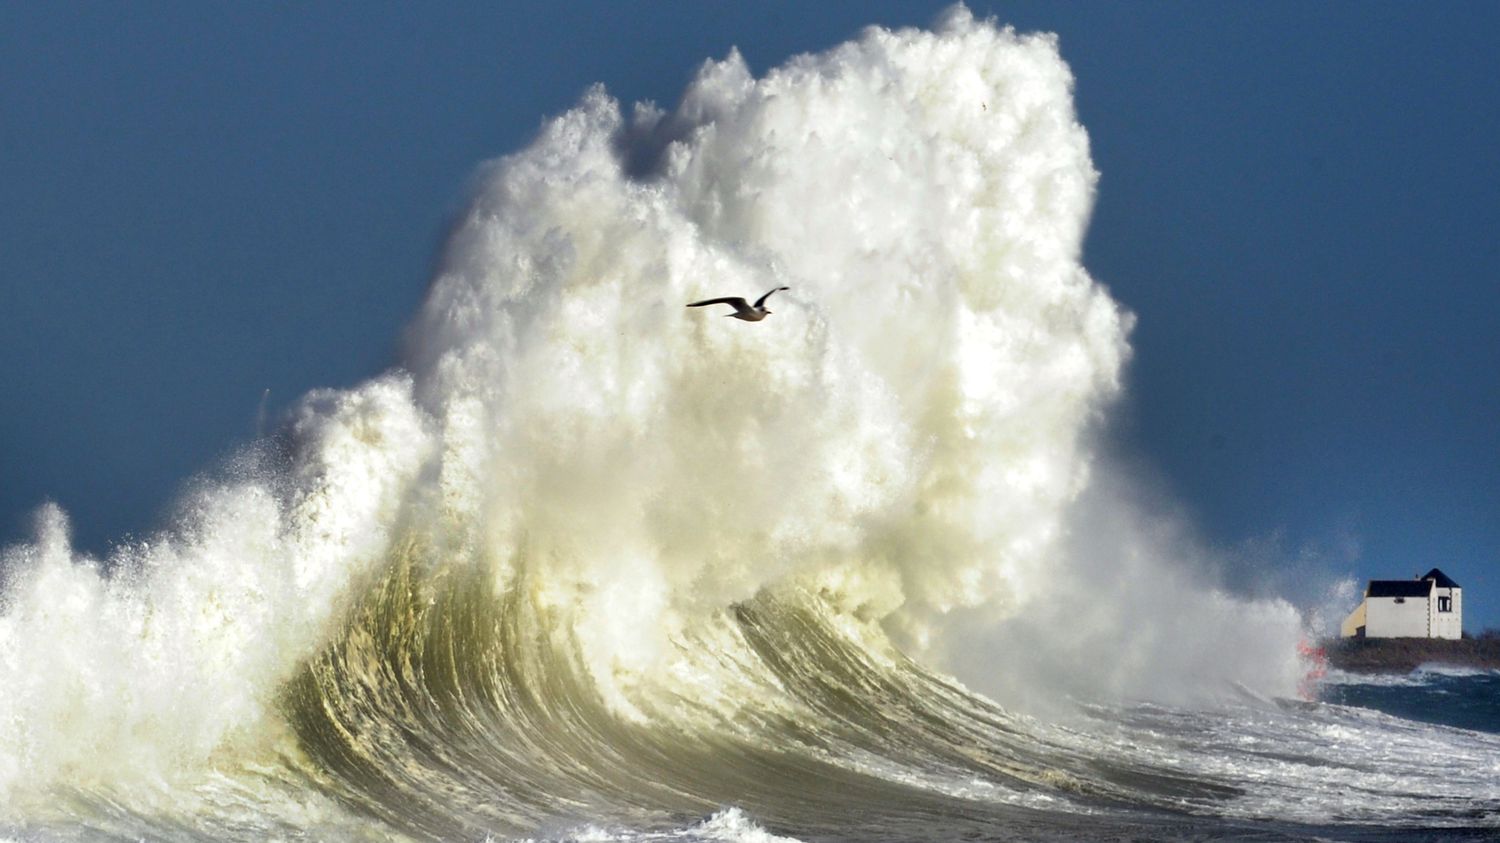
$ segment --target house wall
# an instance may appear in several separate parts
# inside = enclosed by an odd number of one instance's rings
[[[1353,637],[1358,634],[1359,628],[1366,625],[1366,610],[1365,603],[1361,602],[1359,606],[1345,618],[1340,627],[1340,637]]]
[[[1395,602],[1403,598],[1385,597],[1367,597],[1365,601],[1366,609],[1366,637],[1429,637],[1429,600],[1424,597],[1406,597],[1402,603]]]
[[[1433,638],[1458,639],[1462,637],[1462,588],[1434,588],[1429,610],[1429,627]],[[1439,598],[1443,596],[1452,597],[1452,612],[1438,612]]]

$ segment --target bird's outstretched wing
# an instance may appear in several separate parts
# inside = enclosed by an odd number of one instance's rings
[[[715,304],[728,304],[739,310],[748,310],[749,306],[744,298],[740,297],[726,297],[724,298],[717,298],[691,303],[686,306],[691,307],[697,307]]]
[[[769,291],[759,298],[754,305],[755,308],[761,308],[767,299],[776,292],[791,289],[786,286],[780,286]]]

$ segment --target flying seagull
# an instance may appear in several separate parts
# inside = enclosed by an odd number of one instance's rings
[[[772,312],[764,308],[764,302],[776,292],[790,289],[786,286],[781,286],[768,291],[751,305],[743,297],[728,297],[711,299],[688,304],[688,308],[716,304],[728,304],[734,308],[735,312],[724,315],[747,321],[761,321]]]

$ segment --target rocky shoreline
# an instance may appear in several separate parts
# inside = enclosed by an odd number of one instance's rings
[[[1329,667],[1356,673],[1406,673],[1424,664],[1437,664],[1484,669],[1500,669],[1500,635],[1487,633],[1481,637],[1456,640],[1407,638],[1367,639],[1346,638],[1324,640],[1322,645]]]

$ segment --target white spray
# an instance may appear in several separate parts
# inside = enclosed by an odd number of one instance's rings
[[[1096,177],[1071,102],[1071,77],[1052,38],[1001,31],[958,8],[929,32],[870,29],[853,42],[753,78],[738,54],[705,65],[673,113],[638,105],[628,119],[601,88],[545,127],[530,148],[490,165],[408,338],[408,368],[346,393],[317,393],[304,401],[290,430],[292,468],[197,491],[172,531],[101,566],[70,551],[62,514],[46,509],[35,543],[7,552],[8,585],[0,630],[0,796],[28,784],[122,782],[143,772],[193,768],[258,733],[281,682],[325,641],[360,585],[399,541],[419,543],[444,564],[488,565],[499,588],[527,588],[571,622],[596,685],[621,714],[670,668],[676,635],[729,604],[788,581],[816,590],[943,667],[973,667],[977,634],[1048,596],[1053,571],[1086,583],[1070,556],[1069,507],[1089,482],[1085,434],[1119,387],[1129,320],[1078,263]],[[683,304],[721,294],[753,297],[783,283],[767,321],[742,324]],[[1283,605],[1250,606],[1184,586],[1182,599],[1294,631],[1295,619]],[[1161,576],[1172,564],[1153,557],[1130,576]],[[1134,662],[1150,671],[1149,647]]]

